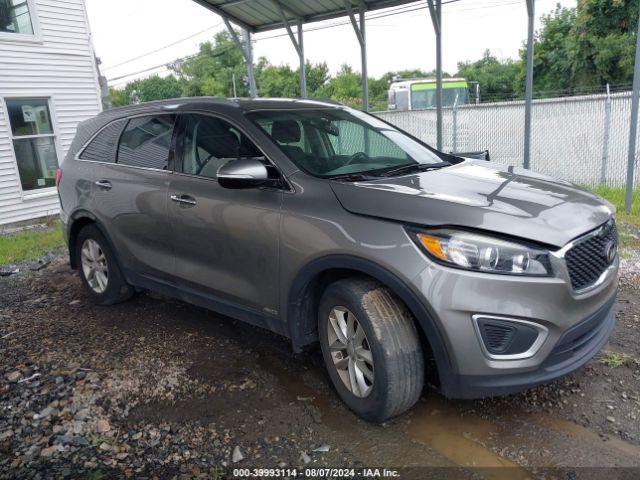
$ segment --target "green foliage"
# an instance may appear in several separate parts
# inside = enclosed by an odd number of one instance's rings
[[[611,352],[607,352],[599,359],[599,363],[603,364],[610,368],[618,368],[622,366],[627,366],[632,367],[638,365],[640,365],[640,361],[639,361],[631,355],[626,353]]]
[[[246,78],[246,72],[242,52],[233,41],[229,33],[225,31],[216,33],[214,37],[214,42],[205,42],[200,45],[199,52],[194,56],[174,62],[170,67],[177,77],[185,83],[187,87],[182,90],[183,96],[197,96],[204,95],[209,96],[232,97],[234,78],[236,86],[236,94],[241,97],[250,95]]]
[[[626,85],[632,83],[635,48],[636,30],[640,0],[579,0],[577,8],[569,9],[558,6],[554,12],[542,17],[542,27],[535,40],[534,66],[534,89],[555,95],[585,91],[593,87],[601,87],[608,83],[612,85]],[[524,90],[526,47],[521,52],[520,72],[517,85],[519,93]]]
[[[287,65],[279,66],[267,65],[260,68],[260,73],[257,79],[261,95],[267,97],[277,97],[294,98],[300,96],[299,72],[294,71]]]
[[[36,259],[43,256],[49,252],[61,249],[64,244],[61,225],[56,220],[51,228],[26,230],[18,233],[0,236],[0,265],[11,264],[21,261]]]
[[[632,205],[630,214],[625,212],[625,201],[626,193],[625,188],[619,187],[611,187],[603,185],[591,188],[596,194],[604,198],[616,207],[618,220],[619,219],[636,227],[640,227],[640,189],[633,190],[632,195]]]
[[[120,90],[116,89],[110,89],[112,103],[115,107],[156,100],[175,98],[182,96],[183,88],[183,84],[172,75],[165,77],[160,77],[156,75],[145,79],[137,80],[126,85],[124,89]]]
[[[534,90],[538,92],[559,92],[566,91],[570,94],[574,86],[572,71],[575,56],[574,33],[576,21],[576,10],[557,6],[553,13],[541,17],[542,28],[537,34],[534,45]],[[525,88],[526,66],[526,45],[520,52],[521,59],[518,65],[517,78],[514,84],[515,93],[522,94]]]
[[[509,99],[513,96],[517,86],[517,79],[519,71],[519,65],[511,59],[501,61],[491,54],[490,50],[486,50],[481,59],[474,62],[462,62],[458,64],[458,72],[456,76],[462,77],[469,81],[475,81],[480,83],[482,101],[494,101],[497,99]]]

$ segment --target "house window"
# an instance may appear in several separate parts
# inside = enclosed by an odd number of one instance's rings
[[[0,33],[12,33],[29,35],[33,35],[34,31],[28,0],[0,0]]]
[[[53,126],[47,99],[7,99],[6,103],[9,116],[14,149],[23,191],[28,191],[55,186],[55,174],[58,164]]]

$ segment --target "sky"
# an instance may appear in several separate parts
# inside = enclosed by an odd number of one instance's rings
[[[226,29],[220,17],[190,0],[85,0],[96,53],[102,62],[101,71],[110,81],[111,86],[122,87],[129,81],[156,73],[164,76],[168,70],[161,66],[178,58],[196,53],[201,42],[212,39],[214,33]],[[458,62],[479,59],[486,48],[500,58],[516,58],[526,38],[527,16],[525,0],[462,0],[442,5],[443,63],[445,72],[455,73]],[[366,21],[369,76],[378,77],[388,71],[411,69],[431,70],[435,68],[435,38],[427,8],[399,14],[397,8],[368,12],[367,17],[379,17],[384,12],[397,12],[392,15]],[[306,25],[304,38],[306,59],[311,62],[326,62],[333,74],[345,63],[360,71],[360,48],[351,24],[312,31],[318,27],[347,22],[347,17]],[[254,58],[265,57],[274,65],[288,64],[297,67],[298,57],[285,30],[276,30],[255,35]],[[573,8],[577,0],[536,0],[536,28],[540,27],[540,15],[552,12],[557,4]],[[411,5],[426,7],[426,1],[422,0]]]

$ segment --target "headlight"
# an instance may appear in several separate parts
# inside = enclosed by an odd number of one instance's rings
[[[444,229],[440,230],[413,230],[409,231],[418,246],[432,258],[439,262],[455,267],[481,272],[536,276],[548,276],[553,273],[548,252],[516,243],[474,233]]]

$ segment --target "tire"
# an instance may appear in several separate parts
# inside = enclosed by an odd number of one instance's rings
[[[114,253],[105,237],[95,225],[87,225],[79,232],[76,244],[76,257],[80,276],[83,286],[95,304],[102,305],[111,305],[128,300],[134,294],[134,288],[126,282]],[[92,263],[95,271],[93,277],[87,270],[86,262]],[[86,246],[88,257],[83,257],[83,250]],[[98,275],[100,270],[103,275]]]
[[[410,313],[404,304],[388,289],[374,280],[364,277],[356,277],[341,280],[329,285],[320,300],[319,313],[319,335],[323,357],[331,380],[341,399],[359,416],[367,421],[382,422],[411,408],[420,397],[424,383],[424,359],[419,336]],[[355,316],[355,321],[362,329],[356,328],[355,332],[347,330],[353,340],[345,351],[334,321],[341,315],[349,323],[350,314]],[[344,374],[345,362],[353,364],[346,367],[348,374]],[[361,343],[362,331],[366,337]],[[343,341],[345,331],[341,329]],[[372,360],[372,364],[367,362],[368,357]],[[352,379],[357,380],[354,388]],[[346,315],[339,308],[346,309]],[[337,324],[343,327],[344,321]]]

